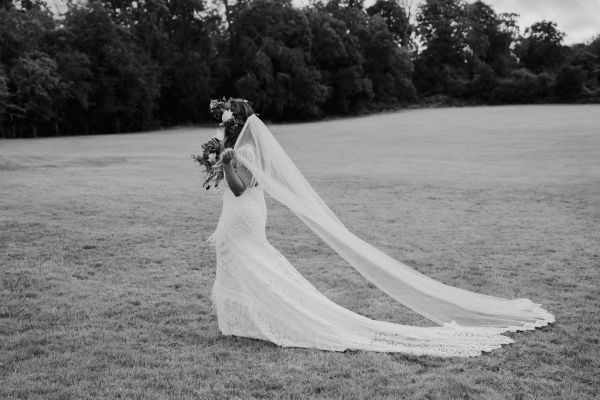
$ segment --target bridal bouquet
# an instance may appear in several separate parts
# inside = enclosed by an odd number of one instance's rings
[[[238,128],[244,125],[244,121],[237,117],[233,112],[231,108],[234,101],[241,101],[248,102],[244,99],[238,99],[230,98],[225,100],[224,96],[222,100],[214,99],[210,101],[209,108],[210,114],[216,119],[220,119],[221,123],[219,125],[222,129],[217,136],[202,145],[203,150],[202,154],[192,154],[192,158],[199,164],[205,168],[206,176],[203,186],[207,190],[213,187],[218,191],[220,182],[224,176],[222,161],[218,160],[220,155],[219,146],[224,137],[223,130],[227,128]]]
[[[220,152],[219,151],[220,139],[213,137],[207,142],[201,145],[203,150],[202,154],[192,154],[192,159],[205,168],[206,177],[203,186],[208,191],[211,187],[211,186],[218,190],[220,181],[223,179],[224,175],[222,163],[219,159]]]

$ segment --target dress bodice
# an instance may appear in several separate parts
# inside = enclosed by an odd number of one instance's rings
[[[223,199],[221,215],[215,231],[209,239],[218,247],[223,241],[235,238],[252,236],[256,239],[264,239],[265,235],[265,231],[267,212],[263,189],[259,186],[249,187],[239,196],[235,196],[226,183],[223,188]]]

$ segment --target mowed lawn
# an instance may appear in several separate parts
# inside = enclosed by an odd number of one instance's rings
[[[447,359],[354,351],[341,353],[281,347],[260,340],[220,336],[208,296],[215,276],[215,251],[203,242],[217,225],[221,198],[201,190],[202,173],[190,157],[215,130],[207,128],[184,128],[137,134],[0,141],[0,398],[13,399],[474,399],[591,399],[600,397],[600,106],[524,106],[418,110],[305,124],[270,125],[277,138],[339,218],[359,236],[403,262],[443,282],[479,292],[511,298],[525,297],[542,304],[556,315],[556,324],[533,332],[511,334],[516,343],[472,359]],[[397,304],[355,272],[288,211],[269,198],[269,238],[315,286],[334,301],[364,316],[407,324],[430,325],[427,321]]]

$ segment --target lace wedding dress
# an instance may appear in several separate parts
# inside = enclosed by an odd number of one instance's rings
[[[209,241],[216,247],[217,263],[216,277],[211,294],[213,307],[217,314],[219,330],[222,334],[261,339],[286,347],[299,347],[338,351],[349,349],[453,357],[475,356],[514,341],[501,332],[534,329],[554,321],[554,317],[540,306],[526,299],[510,300],[476,293],[448,286],[429,278],[381,252],[350,233],[322,201],[292,163],[263,123],[255,116],[250,116],[235,146],[237,160],[253,173],[253,183],[237,198],[224,183],[222,215]],[[293,267],[287,259],[268,242],[265,232],[267,213],[264,195],[265,191],[286,205],[318,235],[367,279],[395,299],[441,325],[437,327],[418,327],[370,319],[336,304],[323,295]]]

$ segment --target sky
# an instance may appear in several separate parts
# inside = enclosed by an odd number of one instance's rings
[[[571,44],[588,41],[595,35],[600,35],[600,0],[483,0],[487,4],[492,6],[497,13],[513,12],[520,15],[519,22],[522,31],[533,23],[544,19],[556,22],[560,31],[566,32],[565,44]],[[308,0],[294,0],[294,4],[301,5],[306,4]],[[365,7],[373,4],[376,0],[365,0]]]
[[[533,23],[544,19],[556,22],[560,31],[566,32],[565,44],[570,44],[587,41],[595,35],[600,35],[600,0],[487,0],[485,2],[493,7],[495,11],[499,13],[508,12],[514,12],[520,15],[519,24],[522,30],[529,26]]]

